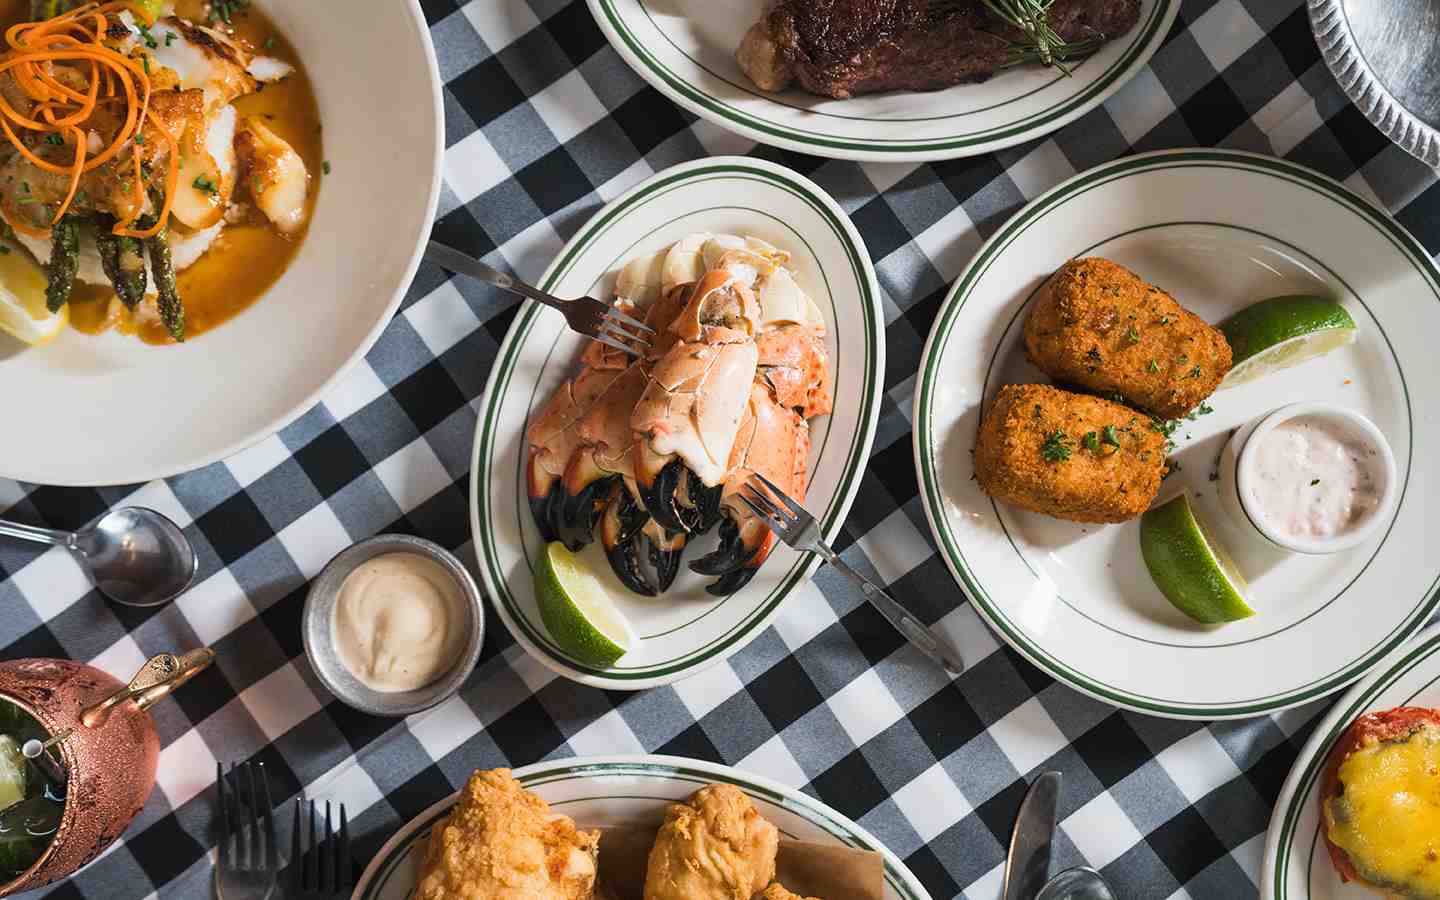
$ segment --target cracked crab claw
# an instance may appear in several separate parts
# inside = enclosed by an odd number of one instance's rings
[[[714,596],[728,596],[747,584],[772,550],[776,539],[774,534],[739,498],[740,489],[754,472],[764,475],[798,502],[803,502],[807,485],[807,462],[810,450],[810,434],[807,422],[792,410],[777,403],[766,387],[757,382],[751,388],[743,422],[733,450],[721,503],[720,544],[714,552],[692,562],[689,567],[699,574],[718,577],[705,589]]]

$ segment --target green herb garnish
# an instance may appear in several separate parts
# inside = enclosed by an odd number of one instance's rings
[[[1146,371],[1150,373],[1159,373],[1160,368],[1156,360],[1152,358],[1147,362]]]
[[[250,0],[211,0],[208,21],[211,24],[222,22],[228,25],[232,24],[233,17],[237,15],[249,6]]]
[[[1102,430],[1102,440],[1105,444],[1119,448],[1121,445],[1119,441],[1117,431],[1115,425],[1106,425]]]
[[[1043,459],[1048,462],[1054,463],[1068,460],[1071,456],[1072,450],[1064,431],[1058,429],[1046,435],[1041,447],[1041,454]]]
[[[1130,326],[1127,330],[1125,337],[1130,344],[1135,344],[1140,342],[1140,334],[1134,326]]]
[[[201,175],[196,177],[192,183],[192,185],[195,189],[203,191],[212,196],[218,194],[218,187],[212,180],[205,176]]]
[[[1084,434],[1081,440],[1082,447],[1092,451],[1098,451],[1099,447],[1099,437],[1095,431],[1089,431]]]

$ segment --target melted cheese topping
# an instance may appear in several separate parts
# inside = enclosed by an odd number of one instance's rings
[[[1340,796],[1328,799],[1324,805],[1327,834],[1332,842],[1347,852],[1358,871],[1369,880],[1406,898],[1440,898],[1440,728],[1428,724],[1403,741],[1365,743],[1345,760],[1339,768]]]

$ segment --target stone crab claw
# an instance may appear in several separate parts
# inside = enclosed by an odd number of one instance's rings
[[[714,596],[728,596],[746,585],[772,550],[776,539],[773,533],[739,498],[738,493],[753,471],[763,474],[795,500],[803,501],[807,485],[807,464],[810,448],[809,423],[792,409],[777,402],[767,387],[758,382],[751,386],[744,418],[732,454],[721,503],[720,544],[715,551],[691,563],[689,568],[700,574],[718,578],[705,589]]]
[[[746,403],[746,386],[753,381],[759,354],[751,333],[758,306],[750,289],[723,271],[707,273],[690,291],[688,301],[667,329],[677,339],[651,367],[648,385],[632,413],[629,425],[639,437],[633,460],[638,495],[652,518],[670,532],[703,532],[715,523],[730,456]]]
[[[679,571],[681,558],[688,537],[683,533],[670,533],[659,527],[637,501],[631,483],[615,484],[599,524],[601,542],[609,562],[618,579],[631,591],[646,596],[653,596],[671,586]],[[640,562],[640,546],[643,542],[648,549],[648,559],[656,574],[656,582],[653,586]]]

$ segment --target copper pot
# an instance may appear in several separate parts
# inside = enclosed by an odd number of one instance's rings
[[[203,648],[180,657],[165,653],[151,659],[128,685],[94,667],[74,661],[54,659],[25,659],[0,662],[0,700],[12,701],[36,719],[52,737],[60,738],[57,749],[68,776],[66,802],[57,831],[40,859],[16,879],[0,885],[0,897],[40,887],[70,875],[94,859],[117,838],[142,809],[154,785],[160,742],[147,708],[209,665],[214,652]]]

